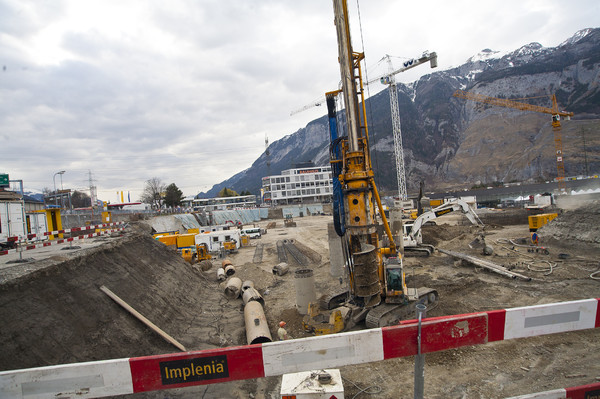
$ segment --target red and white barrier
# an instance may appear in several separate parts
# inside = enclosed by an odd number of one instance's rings
[[[595,399],[600,398],[600,383],[595,383],[581,386],[559,389],[529,394],[508,398],[506,399]]]
[[[37,237],[40,238],[46,237],[51,235],[55,235],[67,233],[80,231],[93,230],[99,228],[104,228],[112,226],[116,226],[124,224],[126,222],[113,222],[115,223],[98,224],[100,225],[90,226],[76,227],[69,229],[64,229],[60,230],[52,231],[36,234],[27,234],[26,239],[30,240]],[[22,241],[19,237],[15,236],[11,237],[7,237],[9,242],[15,242]]]
[[[6,250],[0,251],[0,255],[6,255],[10,253],[16,253],[25,250],[30,250],[38,248],[51,246],[86,238],[91,238],[118,231],[122,231],[126,228],[115,228],[117,229],[105,230],[101,231],[97,233],[92,233],[69,238],[65,239],[58,239],[50,241],[45,241],[41,243],[36,244],[32,244],[26,245],[16,249]]]
[[[325,368],[335,368],[348,365],[416,355],[418,326],[415,319],[396,326],[293,340],[219,349],[56,366],[0,372],[0,397],[37,398],[59,395],[75,395],[84,398],[118,395],[281,375],[294,372]],[[426,353],[504,340],[600,327],[600,298],[576,301],[425,319],[421,327],[421,352]]]

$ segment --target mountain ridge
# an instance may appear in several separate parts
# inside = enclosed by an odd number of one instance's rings
[[[550,116],[491,106],[454,98],[453,94],[458,88],[490,96],[511,99],[528,98],[525,102],[550,108],[549,95],[555,94],[562,109],[576,113],[572,121],[563,123],[563,134],[566,174],[580,175],[586,170],[600,172],[600,139],[589,134],[587,148],[581,149],[581,130],[597,131],[600,127],[600,91],[598,84],[600,74],[600,28],[587,28],[579,31],[556,47],[544,47],[535,41],[504,55],[486,48],[459,66],[430,73],[411,83],[397,85],[408,191],[417,190],[422,179],[429,189],[467,186],[498,181],[538,181],[552,179],[556,171]],[[277,174],[299,162],[312,161],[317,165],[326,165],[328,161],[328,121],[325,115],[308,123],[305,127],[274,142],[249,168],[214,186],[198,197],[214,197],[223,187],[259,194],[262,177]],[[393,193],[397,188],[388,90],[383,90],[366,100],[374,172],[380,191]]]

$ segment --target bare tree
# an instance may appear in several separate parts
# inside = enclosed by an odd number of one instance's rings
[[[157,177],[153,177],[145,182],[144,190],[141,196],[141,201],[149,204],[158,209],[160,209],[163,203],[163,198],[165,190],[165,186],[161,179]]]

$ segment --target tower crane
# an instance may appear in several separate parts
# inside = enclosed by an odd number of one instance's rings
[[[388,73],[367,82],[367,85],[379,80],[383,84],[387,84],[390,98],[391,115],[394,144],[394,148],[399,198],[402,202],[408,199],[406,183],[406,178],[400,119],[396,82],[395,75],[430,61],[431,68],[437,67],[437,54],[434,52],[430,53],[425,51],[421,57],[417,59],[411,59],[404,62],[402,68],[394,70],[390,56],[386,55],[383,59],[387,59],[389,69]]]
[[[552,108],[549,108],[511,100],[492,97],[467,91],[458,90],[452,95],[455,97],[503,107],[513,108],[525,111],[539,112],[552,115],[552,124],[554,135],[555,149],[557,168],[557,180],[560,193],[565,193],[566,187],[564,165],[564,158],[562,145],[560,117],[564,117],[568,121],[575,113],[559,110],[557,100],[555,94],[551,94]]]
[[[302,107],[298,109],[294,110],[290,112],[290,116],[292,116],[298,113],[302,112],[311,108],[320,106],[326,102],[327,96],[328,95],[325,95],[316,99]],[[336,95],[342,92],[342,91],[343,90],[339,89],[328,93],[329,94]]]

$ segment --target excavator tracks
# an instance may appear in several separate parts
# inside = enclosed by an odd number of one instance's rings
[[[433,308],[437,303],[439,296],[436,290],[424,287],[418,289],[419,297],[417,301],[410,302],[409,304],[391,304],[383,303],[375,307],[369,311],[366,317],[365,322],[367,328],[377,328],[396,324],[401,320],[405,319],[415,315],[415,308],[416,304],[421,303],[427,306],[428,309]]]
[[[348,296],[348,291],[343,291],[327,295],[322,295],[319,299],[319,305],[322,310],[330,310],[336,308],[341,305],[345,302]]]
[[[404,249],[406,258],[407,257],[428,257],[433,254],[434,250],[435,252],[435,247],[431,245],[426,244],[422,244],[417,247],[405,247]]]

